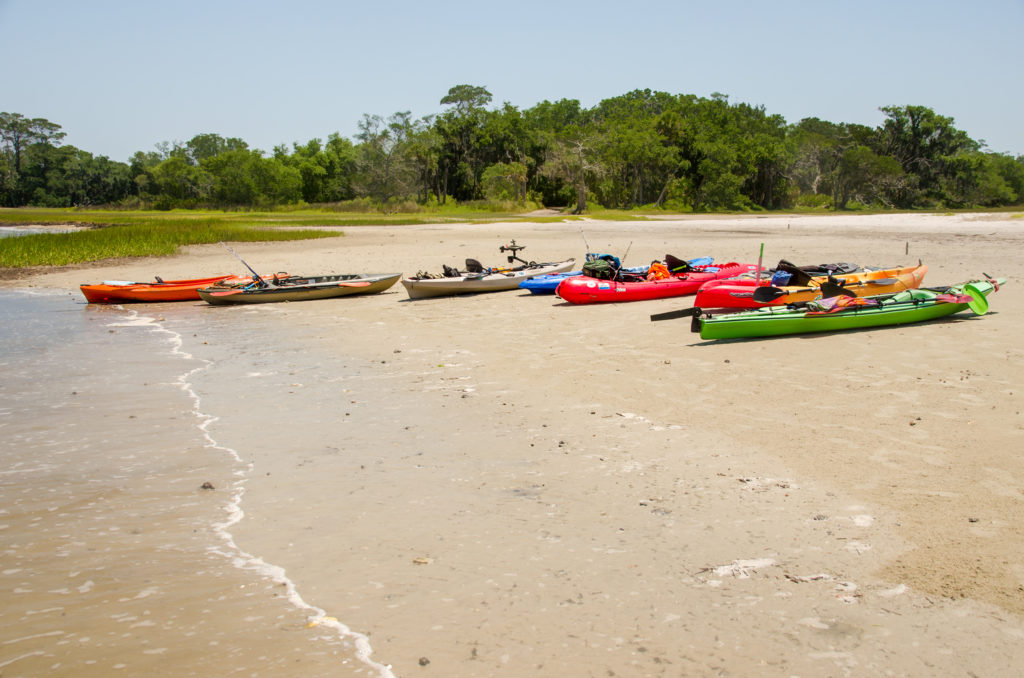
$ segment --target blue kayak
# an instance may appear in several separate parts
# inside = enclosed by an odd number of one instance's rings
[[[534,294],[554,294],[560,282],[567,278],[582,275],[581,270],[537,276],[521,282],[518,287],[529,291]],[[699,257],[685,261],[691,266],[707,266],[713,262],[713,257]],[[642,266],[622,269],[623,272],[642,274],[647,272],[649,266]]]

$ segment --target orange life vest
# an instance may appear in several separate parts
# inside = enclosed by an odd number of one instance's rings
[[[649,268],[646,276],[648,281],[651,281],[661,279],[665,279],[670,277],[670,273],[667,267],[663,264],[659,262],[653,262]]]

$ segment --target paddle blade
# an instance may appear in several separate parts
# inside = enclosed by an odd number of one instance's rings
[[[989,310],[989,305],[986,296],[979,288],[972,284],[968,284],[964,286],[964,292],[973,299],[968,304],[968,308],[978,315],[983,315]]]
[[[236,289],[232,289],[211,291],[206,292],[211,296],[226,296],[243,293],[244,290],[241,287]]]
[[[829,280],[822,283],[820,287],[823,299],[838,296],[845,296],[856,297],[857,295],[853,292],[844,288],[840,285],[833,281]]]
[[[370,285],[370,283],[366,281],[354,281],[352,282],[342,282],[338,283],[338,286],[343,287],[365,287]]]
[[[679,310],[656,314],[652,314],[649,319],[652,321],[657,321],[688,317],[699,315],[701,311],[701,309],[697,307]]]
[[[760,303],[769,303],[787,294],[787,292],[781,288],[770,286],[758,286],[753,293],[752,299]]]

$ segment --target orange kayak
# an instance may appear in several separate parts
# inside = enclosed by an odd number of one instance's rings
[[[98,284],[84,284],[79,287],[89,303],[171,302],[178,301],[200,300],[198,289],[216,284],[240,283],[253,280],[250,276],[222,275],[208,278],[181,280],[163,280],[158,277],[152,282],[105,281]]]
[[[771,286],[769,280],[735,279],[708,282],[698,290],[693,304],[703,309],[752,309],[767,306],[780,306],[817,299],[822,296],[821,284],[828,280],[829,276],[813,276],[807,285]],[[871,296],[894,293],[909,289],[919,288],[928,269],[927,265],[920,264],[916,265],[876,270],[832,275],[833,280],[858,296]]]

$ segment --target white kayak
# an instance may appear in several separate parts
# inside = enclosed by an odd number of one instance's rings
[[[493,272],[464,273],[457,276],[435,277],[425,277],[415,276],[401,279],[410,299],[415,299],[473,293],[489,292],[516,289],[521,281],[537,276],[553,274],[573,270],[575,258],[555,263],[541,263]]]

